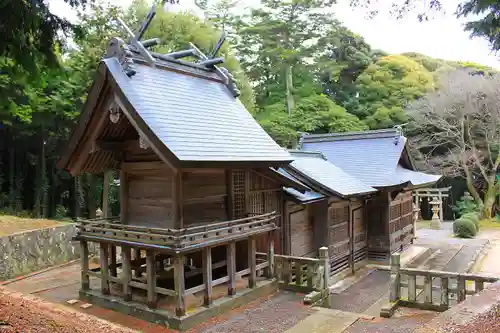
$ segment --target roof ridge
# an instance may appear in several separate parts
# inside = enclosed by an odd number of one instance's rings
[[[395,128],[390,129],[385,129],[364,131],[348,132],[337,133],[317,134],[306,134],[302,135],[300,139],[301,143],[307,142],[311,142],[328,141],[328,142],[345,140],[355,140],[372,139],[389,138],[398,137],[402,137],[401,133]]]

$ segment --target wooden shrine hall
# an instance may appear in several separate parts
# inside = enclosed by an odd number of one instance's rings
[[[165,54],[152,53],[148,48],[159,43],[157,39],[140,41],[148,20],[135,35],[122,23],[130,35],[130,43],[114,37],[109,43],[105,58],[101,62],[76,128],[57,166],[76,176],[85,173],[100,174],[119,169],[120,195],[120,217],[80,221],[77,237],[82,249],[82,280],[80,297],[91,302],[180,328],[188,309],[210,308],[214,300],[239,295],[244,302],[272,291],[274,271],[274,248],[280,249],[280,235],[276,231],[282,224],[281,212],[285,204],[283,185],[304,188],[274,170],[291,162],[292,156],[277,144],[258,124],[238,99],[239,92],[230,72],[217,66],[224,58],[207,57],[192,44],[189,49]],[[89,267],[89,243],[99,244],[100,268],[96,270]],[[91,289],[91,277],[100,279],[100,290]],[[267,253],[265,260],[258,258],[257,251]]]
[[[316,151],[321,153],[323,158],[350,176],[350,178],[341,177],[337,184],[337,188],[346,188],[351,191],[358,189],[355,185],[361,183],[378,190],[363,202],[363,215],[366,220],[367,244],[367,259],[388,261],[391,253],[400,251],[411,243],[415,234],[412,193],[415,189],[431,186],[442,177],[417,171],[410,154],[406,139],[399,128],[347,133],[313,134],[306,134],[302,136],[299,145],[301,151]],[[353,183],[352,178],[358,181]]]
[[[176,328],[186,328],[185,319],[200,313],[197,320],[204,320],[219,313],[213,305],[228,302],[225,310],[276,290],[277,285],[276,256],[291,270],[288,260],[306,263],[307,269],[319,274],[318,265],[330,266],[330,272],[323,268],[323,291],[331,276],[351,267],[370,257],[381,255],[385,258],[411,240],[413,235],[411,191],[415,186],[430,185],[440,177],[415,172],[403,137],[394,131],[376,131],[335,135],[308,135],[303,137],[299,151],[288,151],[281,147],[263,130],[238,99],[239,93],[232,75],[220,66],[225,60],[215,56],[223,38],[209,57],[191,44],[188,49],[164,54],[152,52],[149,48],[160,43],[158,39],[140,40],[155,14],[154,9],[135,34],[121,21],[130,41],[114,38],[109,42],[105,57],[100,63],[78,123],[57,165],[75,176],[88,173],[109,175],[110,170],[119,172],[120,216],[80,221],[75,239],[81,243],[81,299]],[[100,265],[95,270],[89,266],[89,247],[98,244]],[[313,285],[312,273],[306,273],[307,287]],[[302,266],[295,265],[296,276],[302,276]],[[95,279],[100,281],[100,289],[91,288]]]

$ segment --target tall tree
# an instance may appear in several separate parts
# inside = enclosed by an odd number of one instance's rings
[[[339,22],[331,26],[331,27],[324,36],[319,39],[316,48],[316,57],[315,62],[317,74],[321,82],[325,93],[333,99],[339,104],[350,110],[356,109],[357,100],[356,96],[358,91],[356,85],[356,80],[367,68],[381,57],[386,55],[383,51],[372,50],[369,44],[360,36],[355,34],[351,31],[343,26]]]
[[[433,77],[422,65],[407,57],[400,55],[391,55],[382,58],[375,63],[369,66],[357,79],[357,83],[359,95],[357,108],[353,112],[366,122],[372,129],[380,128],[385,128],[400,124],[407,120],[404,110],[405,105],[422,96],[434,87],[434,82]]]
[[[0,45],[0,56],[9,57],[19,65],[24,68],[33,71],[37,69],[40,62],[45,62],[51,65],[58,65],[57,59],[56,44],[64,42],[58,35],[59,32],[68,33],[77,28],[65,19],[57,16],[50,12],[48,1],[44,0],[21,1],[17,0],[6,0],[0,2],[0,35],[3,39]],[[63,0],[67,3],[74,7],[84,6],[89,0]]]
[[[439,169],[448,176],[464,176],[468,189],[482,209],[482,217],[489,218],[493,213],[493,207],[499,187],[496,176],[500,161],[500,78],[496,75],[481,75],[474,71],[465,69],[445,73],[441,78],[440,90],[430,93],[420,100],[411,104],[409,108],[409,114],[412,120],[411,138],[413,146],[420,152],[420,156],[427,164],[431,168]]]
[[[319,37],[323,34],[332,21],[331,14],[321,14],[318,10],[330,4],[331,0],[293,0],[289,1],[271,0],[263,0],[260,8],[252,10],[250,16],[246,18],[245,23],[238,33],[241,38],[238,48],[243,64],[247,71],[251,80],[256,83],[257,98],[260,102],[273,94],[273,90],[278,84],[284,88],[287,112],[291,114],[296,102],[294,80],[307,64],[307,59],[312,53],[311,48]]]

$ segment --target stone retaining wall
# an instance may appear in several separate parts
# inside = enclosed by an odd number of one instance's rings
[[[72,241],[72,237],[76,234],[76,224],[70,223],[55,227],[33,230],[0,237],[0,281],[6,280],[46,268],[55,265],[62,264],[75,259],[78,259],[80,250],[79,243]],[[95,249],[90,248],[90,252],[95,254]]]

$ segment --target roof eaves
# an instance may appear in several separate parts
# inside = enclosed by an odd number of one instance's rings
[[[60,156],[60,157],[55,166],[60,169],[67,169],[71,159],[81,140],[85,133],[88,124],[94,114],[95,108],[102,96],[103,91],[106,86],[108,79],[108,73],[105,65],[101,63],[96,71],[95,77],[89,93],[83,106],[82,112],[80,114],[78,122],[68,142]]]
[[[300,143],[300,148],[303,143],[322,142],[329,142],[345,140],[352,140],[375,139],[382,138],[399,137],[400,133],[395,129],[384,129],[380,130],[376,130],[355,132],[334,133],[322,134],[306,134],[301,136]]]
[[[330,196],[335,196],[345,198],[345,195],[340,193],[337,191],[319,182],[291,165],[287,166],[287,171],[291,171],[290,173],[300,181],[311,187],[314,190],[323,194],[327,194]]]

